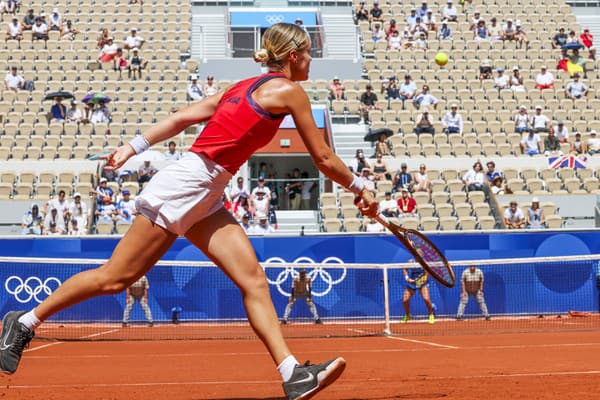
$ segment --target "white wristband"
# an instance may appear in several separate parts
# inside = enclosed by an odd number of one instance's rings
[[[358,195],[360,195],[365,186],[364,184],[360,178],[354,175],[352,183],[347,187],[348,190]]]
[[[139,154],[147,150],[150,146],[150,145],[146,138],[142,135],[139,135],[129,142],[129,145],[132,147],[136,154]]]

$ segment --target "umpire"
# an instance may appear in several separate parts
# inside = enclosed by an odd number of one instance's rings
[[[462,320],[465,308],[471,296],[475,297],[480,309],[486,320],[489,320],[490,318],[483,294],[484,276],[482,270],[473,265],[463,271],[461,278],[461,295],[460,302],[457,314],[457,320]]]
[[[143,310],[149,326],[153,327],[153,320],[151,311],[148,305],[148,296],[149,282],[145,275],[142,277],[126,289],[126,306],[124,312],[122,325],[124,327],[128,326],[131,310],[133,309],[135,302],[139,302],[139,303]]]
[[[280,323],[287,324],[290,314],[295,303],[298,299],[303,299],[307,304],[316,324],[323,324],[319,317],[316,307],[312,299],[312,282],[305,269],[301,269],[298,276],[294,278],[292,285],[292,292],[290,296],[285,310],[283,319]]]

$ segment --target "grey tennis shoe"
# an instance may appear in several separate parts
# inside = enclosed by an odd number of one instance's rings
[[[288,381],[283,383],[283,387],[287,400],[305,400],[311,398],[323,389],[332,383],[341,375],[345,368],[346,363],[343,358],[339,357],[321,364],[311,365],[308,360],[304,365],[297,365],[294,369],[292,376]]]
[[[18,321],[19,317],[25,313],[25,311],[14,311],[6,313],[2,321],[2,333],[0,337],[0,370],[7,374],[13,374],[16,370],[19,364],[23,351],[28,345],[31,340],[34,336],[34,332]]]

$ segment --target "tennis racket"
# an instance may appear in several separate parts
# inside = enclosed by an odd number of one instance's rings
[[[416,261],[438,282],[447,287],[454,287],[456,282],[455,273],[445,257],[435,245],[425,236],[416,230],[403,228],[392,222],[382,214],[378,214],[375,219],[393,233],[405,247],[413,256]]]
[[[427,283],[427,275],[428,274],[424,273],[422,275],[418,277],[415,281],[415,286],[418,288],[420,288]]]

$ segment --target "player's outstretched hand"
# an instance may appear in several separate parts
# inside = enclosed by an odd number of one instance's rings
[[[134,150],[128,143],[119,147],[106,157],[107,163],[104,169],[110,170],[114,170],[118,169],[123,166],[126,161],[135,154]]]
[[[378,214],[378,210],[379,206],[372,193],[367,189],[363,189],[361,194],[355,201],[355,203],[359,209],[362,215],[368,217],[374,217]]]

